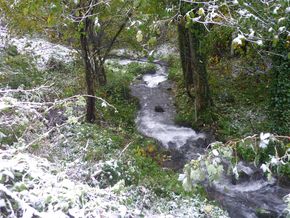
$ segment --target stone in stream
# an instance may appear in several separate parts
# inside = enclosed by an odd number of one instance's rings
[[[159,106],[155,106],[154,110],[156,111],[154,112],[160,112],[161,113],[165,112],[163,108],[162,107],[158,105]]]
[[[279,213],[278,215],[275,211],[268,210],[261,208],[262,209],[257,209],[256,212],[257,217],[260,218],[274,218],[279,217]],[[280,217],[283,216],[282,214]]]

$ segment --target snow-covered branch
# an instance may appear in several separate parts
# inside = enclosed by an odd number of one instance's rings
[[[250,2],[242,0],[229,0],[223,1],[219,0],[205,1],[181,0],[181,4],[192,4],[192,9],[187,12],[185,16],[188,22],[195,22],[204,24],[206,26],[212,24],[233,27],[236,31],[236,37],[233,43],[239,43],[235,45],[241,45],[242,41],[241,38],[257,45],[261,47],[275,40],[285,40],[285,35],[289,37],[290,36],[288,19],[290,12],[290,6],[289,1],[277,0],[279,1],[261,0]]]

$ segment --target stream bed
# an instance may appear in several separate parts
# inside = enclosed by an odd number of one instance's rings
[[[155,62],[157,68],[156,73],[145,74],[137,79],[131,86],[131,94],[139,99],[140,108],[136,120],[137,127],[139,132],[146,136],[157,140],[163,148],[171,152],[172,160],[168,167],[175,169],[181,169],[185,163],[193,159],[197,158],[200,154],[204,153],[209,141],[207,134],[203,133],[199,133],[189,128],[176,125],[174,121],[176,113],[174,105],[174,100],[171,93],[172,87],[172,83],[167,78],[167,67],[165,63]],[[204,184],[210,198],[217,201],[229,214],[233,218],[267,218],[286,217],[284,211],[286,207],[283,197],[290,192],[289,187],[283,187],[279,186],[277,180],[267,181],[262,174],[260,169],[248,164],[240,162],[238,165],[239,171],[244,173],[243,178],[234,182],[232,177],[224,174],[220,180],[211,185]],[[133,60],[121,60],[120,64],[128,64]],[[143,59],[141,62],[147,61]]]

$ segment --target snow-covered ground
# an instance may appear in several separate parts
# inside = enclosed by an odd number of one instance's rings
[[[52,43],[40,38],[32,38],[25,36],[20,38],[18,37],[12,37],[10,36],[6,27],[0,26],[0,49],[4,49],[4,47],[12,46],[16,46],[18,52],[22,54],[28,54],[35,58],[36,65],[40,70],[44,70],[48,61],[52,58],[65,62],[71,62],[73,59],[73,57],[76,53],[76,51],[62,45]]]

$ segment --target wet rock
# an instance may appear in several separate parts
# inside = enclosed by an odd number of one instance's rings
[[[283,187],[290,187],[290,181],[288,177],[286,176],[282,176],[280,177],[279,178],[279,182],[278,180],[279,185],[281,185]]]
[[[239,175],[239,177],[237,180],[233,174],[232,177],[232,184],[235,185],[251,181],[254,181],[263,179],[263,173],[258,169],[251,165],[247,164],[243,162],[239,162],[237,166],[237,170]]]
[[[184,166],[186,162],[186,159],[185,159],[183,154],[177,150],[173,149],[169,149],[170,156],[171,158],[167,160],[163,161],[162,166],[166,168],[172,169],[173,170],[182,172]]]
[[[147,71],[146,70],[145,74],[150,74],[151,75],[156,73],[156,70],[155,69],[151,69]]]
[[[276,218],[280,216],[276,213],[276,212],[264,209],[258,209],[256,213],[257,217],[260,218]]]
[[[138,80],[142,80],[143,76],[144,75],[140,75],[135,78]]]
[[[156,111],[154,112],[161,112],[161,113],[165,112],[163,108],[160,106],[155,106],[154,110]]]

